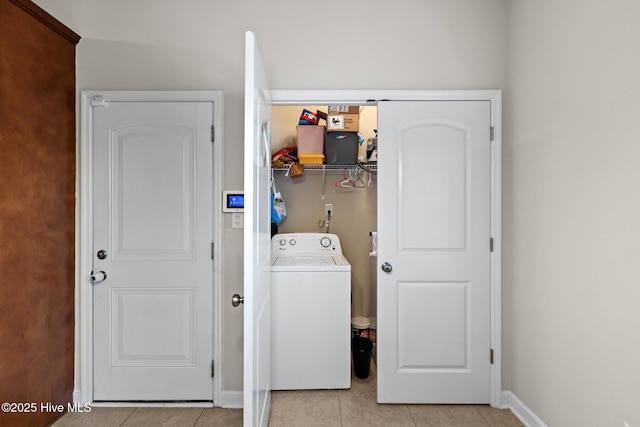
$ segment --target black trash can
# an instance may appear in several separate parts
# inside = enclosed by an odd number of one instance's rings
[[[365,379],[369,376],[371,353],[372,353],[373,343],[367,338],[357,336],[352,339],[352,350],[354,371],[356,376],[361,379]]]

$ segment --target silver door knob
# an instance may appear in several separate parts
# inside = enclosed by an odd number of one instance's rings
[[[392,265],[388,262],[384,262],[381,267],[384,272],[389,273],[392,271]]]
[[[106,272],[102,271],[98,271],[100,272],[92,272],[91,276],[91,280],[92,284],[96,284],[106,280],[107,276]]]
[[[232,303],[233,307],[236,307],[244,303],[244,297],[239,296],[238,294],[234,294],[232,297]]]

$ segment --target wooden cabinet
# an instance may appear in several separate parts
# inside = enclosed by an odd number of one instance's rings
[[[75,211],[76,150],[75,137],[75,49],[80,37],[28,0],[0,0],[0,402],[35,403],[32,413],[0,413],[0,426],[46,426],[62,414],[56,411],[43,411],[40,404],[66,405],[72,401],[74,353]]]

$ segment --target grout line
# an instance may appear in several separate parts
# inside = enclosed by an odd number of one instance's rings
[[[344,425],[342,409],[341,395],[339,391],[337,394],[339,406],[339,408],[341,427],[344,427]]]
[[[474,405],[474,410],[478,413],[485,423],[485,424],[487,427],[491,427],[491,424],[484,415],[481,411],[479,411]]]
[[[413,413],[410,408],[409,405],[405,405],[409,413],[411,418],[414,425],[415,426],[417,426],[417,423],[414,417]]]
[[[120,427],[124,426],[124,425],[129,418],[136,412],[138,408],[136,407],[123,421],[120,425]]]
[[[195,427],[198,423],[198,422],[202,416],[204,412],[205,407],[204,409],[203,407],[199,415],[195,421],[193,425],[193,427]]]

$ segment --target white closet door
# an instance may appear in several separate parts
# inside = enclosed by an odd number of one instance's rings
[[[271,347],[270,333],[271,321],[270,317],[271,273],[270,233],[271,229],[270,214],[270,102],[268,86],[256,40],[253,32],[247,32],[245,50],[245,125],[244,170],[245,200],[244,263],[244,405],[243,420],[244,426],[267,426],[269,421],[270,401],[270,357]]]
[[[491,207],[490,101],[420,101],[416,102],[380,102],[378,109],[379,173],[378,180],[378,336],[377,341],[378,401],[382,403],[490,403],[490,369],[490,234]]]
[[[112,102],[94,108],[93,145],[93,197],[94,231],[93,266],[95,272],[104,271],[107,279],[93,285],[94,399],[98,401],[131,401],[212,400],[212,276],[211,244],[213,236],[212,205],[212,146],[210,139],[213,111],[212,102]]]

